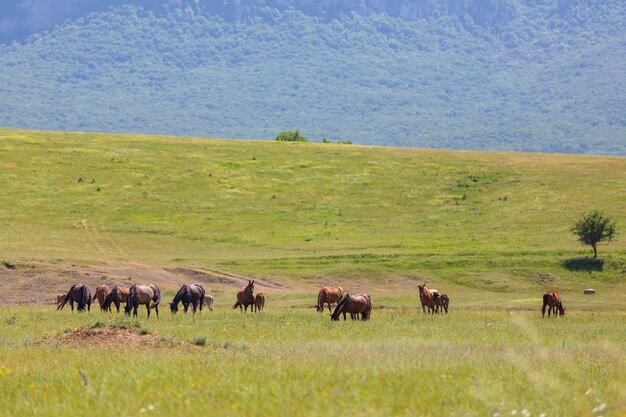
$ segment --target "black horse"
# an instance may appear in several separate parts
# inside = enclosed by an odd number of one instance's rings
[[[171,312],[175,314],[178,310],[178,304],[182,302],[184,308],[184,312],[187,313],[190,303],[192,306],[194,315],[198,307],[202,312],[205,294],[205,290],[201,284],[195,284],[189,285],[185,284],[179,289],[170,305]]]
[[[74,309],[74,302],[78,303],[77,304],[77,311],[90,311],[91,299],[92,301],[91,293],[89,289],[86,285],[78,284],[73,284],[70,288],[62,303],[58,306],[57,310],[61,310],[69,300],[70,305],[72,312]]]

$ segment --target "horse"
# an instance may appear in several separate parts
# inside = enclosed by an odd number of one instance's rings
[[[346,319],[346,313],[350,313],[352,320],[357,320],[360,313],[362,320],[369,320],[371,315],[372,305],[370,296],[366,294],[360,294],[352,295],[348,293],[339,302],[331,316],[331,321],[338,321],[340,316],[343,312],[344,322]]]
[[[254,301],[254,307],[256,312],[262,312],[264,308],[265,302],[265,296],[263,292],[260,292],[256,294]]]
[[[179,290],[170,304],[171,313],[176,313],[178,310],[178,304],[182,302],[184,308],[184,312],[187,313],[189,305],[191,303],[194,315],[195,314],[199,304],[200,311],[202,311],[203,303],[204,303],[205,291],[201,284],[194,284],[190,285],[184,284]]]
[[[331,304],[338,303],[344,296],[344,291],[341,287],[337,286],[332,286],[330,287],[324,287],[320,288],[318,295],[318,301],[316,306],[317,312],[323,312],[324,308],[324,304],[327,304],[330,312],[331,310]]]
[[[139,305],[145,305],[147,309],[148,319],[150,316],[150,310],[154,308],[158,319],[158,306],[161,300],[161,290],[156,286],[151,284],[149,285],[134,285],[130,287],[125,308],[125,312],[128,316],[133,310],[133,316],[137,317],[137,310]],[[151,300],[154,304],[149,304]]]
[[[111,311],[110,305],[106,308],[103,307],[106,298],[109,294],[111,292],[109,287],[107,285],[103,284],[97,287],[95,293],[93,297],[92,302],[95,302],[97,298],[101,308],[101,311]]]
[[[428,308],[430,314],[435,314],[435,295],[432,290],[428,289],[425,283],[418,286],[420,296],[420,300],[424,313],[426,312],[426,308]]]
[[[63,302],[66,296],[66,293],[60,293],[62,294],[58,294],[56,298],[57,307],[59,307]]]
[[[449,297],[445,294],[441,294],[440,296],[437,292],[437,294],[435,294],[435,299],[436,313],[439,313],[440,309],[445,311],[446,315],[448,313]]]
[[[214,297],[210,295],[205,295],[204,300],[204,305],[211,311],[213,311]]]
[[[77,311],[90,311],[91,299],[91,293],[89,289],[86,285],[79,284],[75,284],[70,287],[68,292],[65,297],[61,303],[57,308],[57,310],[61,310],[69,300],[70,305],[72,312],[74,309],[74,302],[78,303],[77,304]]]
[[[235,310],[238,306],[242,312],[245,310],[246,313],[248,306],[251,306],[251,312],[254,304],[254,280],[249,280],[247,286],[239,290],[237,294],[237,300],[235,304],[231,307]]]
[[[551,291],[547,291],[543,296],[542,317],[546,317],[545,316],[546,307],[548,307],[548,317],[552,312],[556,317],[557,313],[561,316],[565,315],[565,308],[562,303],[560,295],[558,293]]]
[[[118,314],[120,311],[120,305],[122,302],[126,303],[130,287],[125,287],[115,286],[110,292],[105,299],[101,306],[102,309],[111,309],[111,303],[115,304]]]

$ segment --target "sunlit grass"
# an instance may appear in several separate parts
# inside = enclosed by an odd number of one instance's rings
[[[0,313],[0,370],[0,403],[9,415],[44,415],[65,414],[70,410],[79,415],[136,415],[143,411],[161,415],[204,412],[208,403],[216,415],[345,415],[346,410],[355,415],[489,415],[526,409],[536,417],[543,412],[550,416],[590,415],[593,408],[606,403],[605,416],[621,416],[626,409],[623,329],[624,313],[574,313],[558,320],[542,320],[537,312],[500,312],[478,311],[431,317],[411,311],[375,311],[371,322],[330,322],[329,316],[311,311],[279,309],[255,316],[226,310],[196,315],[195,323],[190,315],[163,314],[157,321],[140,316],[140,326],[150,334],[170,335],[189,344],[177,348],[125,349],[69,349],[59,345],[39,344],[39,340],[86,326],[125,326],[135,321],[119,316],[99,313],[75,314],[40,308],[1,308]],[[206,346],[197,346],[190,342],[205,337]],[[124,407],[102,407],[113,402]]]

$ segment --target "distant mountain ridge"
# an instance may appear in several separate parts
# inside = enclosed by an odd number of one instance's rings
[[[271,138],[282,129],[299,128],[312,139],[348,140],[366,144],[626,155],[626,54],[625,3],[621,1],[531,0],[458,0],[413,2],[402,0],[321,0],[155,1],[140,0],[59,0],[51,20],[71,18],[48,32],[36,33],[17,43],[0,44],[0,125],[9,127],[252,138]],[[39,0],[0,6],[0,23],[22,17],[37,27],[37,18],[51,1]]]

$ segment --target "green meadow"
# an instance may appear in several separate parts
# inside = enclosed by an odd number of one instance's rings
[[[19,294],[0,309],[0,409],[7,415],[177,415],[203,413],[225,416],[391,415],[408,416],[624,416],[626,412],[626,374],[624,332],[626,321],[626,158],[588,156],[447,151],[324,144],[1,130],[0,135],[0,259],[16,264],[16,270],[0,269],[0,291]],[[95,304],[88,315],[52,309],[50,289],[74,279],[62,271],[80,267],[107,268],[116,266],[152,270],[184,268],[225,273],[280,284],[266,289],[266,312],[254,315],[232,311],[235,288],[224,284],[210,289],[216,300],[215,311],[196,315],[170,314],[167,304],[179,283],[166,284],[160,318],[147,318],[143,308],[138,319],[100,312]],[[371,322],[331,322],[328,313],[319,314],[313,309],[318,285],[339,283],[347,290],[369,292],[374,305]],[[599,260],[591,260],[591,248],[581,246],[569,230],[576,217],[597,207],[617,221],[618,239],[599,246]],[[422,315],[416,285],[424,281],[450,295],[450,315]],[[541,294],[549,289],[561,292],[567,311],[566,317],[541,319]],[[597,289],[592,297],[581,294],[588,286]],[[35,271],[51,271],[43,279]]]

